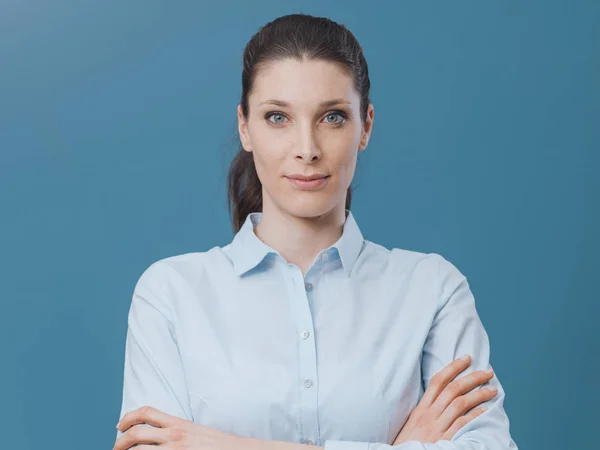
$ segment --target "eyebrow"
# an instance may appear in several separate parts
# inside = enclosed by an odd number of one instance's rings
[[[350,104],[349,100],[341,99],[334,99],[326,101],[320,103],[319,106],[323,108],[329,107],[340,104]],[[279,100],[274,99],[270,99],[259,103],[259,106],[263,104],[271,104],[276,105],[282,107],[289,107],[290,105],[286,102]]]

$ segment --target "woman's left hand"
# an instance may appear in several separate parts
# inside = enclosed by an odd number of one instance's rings
[[[126,413],[117,425],[117,429],[121,431],[127,430],[116,441],[113,450],[126,450],[137,444],[136,450],[154,449],[156,445],[160,447],[177,448],[199,450],[209,449],[214,450],[238,450],[245,447],[244,438],[227,433],[170,415],[150,406],[145,406]]]

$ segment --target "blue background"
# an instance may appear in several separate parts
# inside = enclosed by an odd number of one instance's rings
[[[127,314],[135,282],[145,268],[156,259],[226,244],[233,236],[226,205],[226,170],[237,148],[236,109],[240,94],[241,55],[246,42],[263,23],[292,11],[327,16],[348,26],[363,45],[371,73],[375,126],[368,150],[359,158],[352,209],[366,238],[382,245],[443,254],[468,277],[491,342],[491,362],[507,394],[505,405],[514,439],[521,449],[591,448],[600,422],[600,340],[596,331],[600,312],[598,289],[600,162],[600,3],[593,1],[422,2],[306,1],[16,1],[0,0],[0,271],[2,312],[0,319],[2,401],[0,411],[3,449],[112,449],[120,407]]]

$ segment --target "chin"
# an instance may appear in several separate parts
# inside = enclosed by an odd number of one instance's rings
[[[313,201],[312,203],[306,203],[302,204],[301,202],[295,203],[289,202],[284,209],[288,214],[298,217],[305,218],[314,218],[322,216],[330,213],[335,206],[335,204],[331,204],[328,202],[317,202]]]

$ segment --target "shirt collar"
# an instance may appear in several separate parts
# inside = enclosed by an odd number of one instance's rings
[[[254,230],[262,218],[262,212],[251,212],[247,217],[239,231],[235,235],[229,247],[229,254],[237,275],[242,275],[257,266],[267,255],[272,254],[281,256],[278,251],[269,246],[257,237]],[[346,276],[350,276],[355,263],[362,248],[364,239],[362,234],[351,211],[346,209],[346,220],[344,224],[342,235],[330,248],[334,248],[338,251]]]

